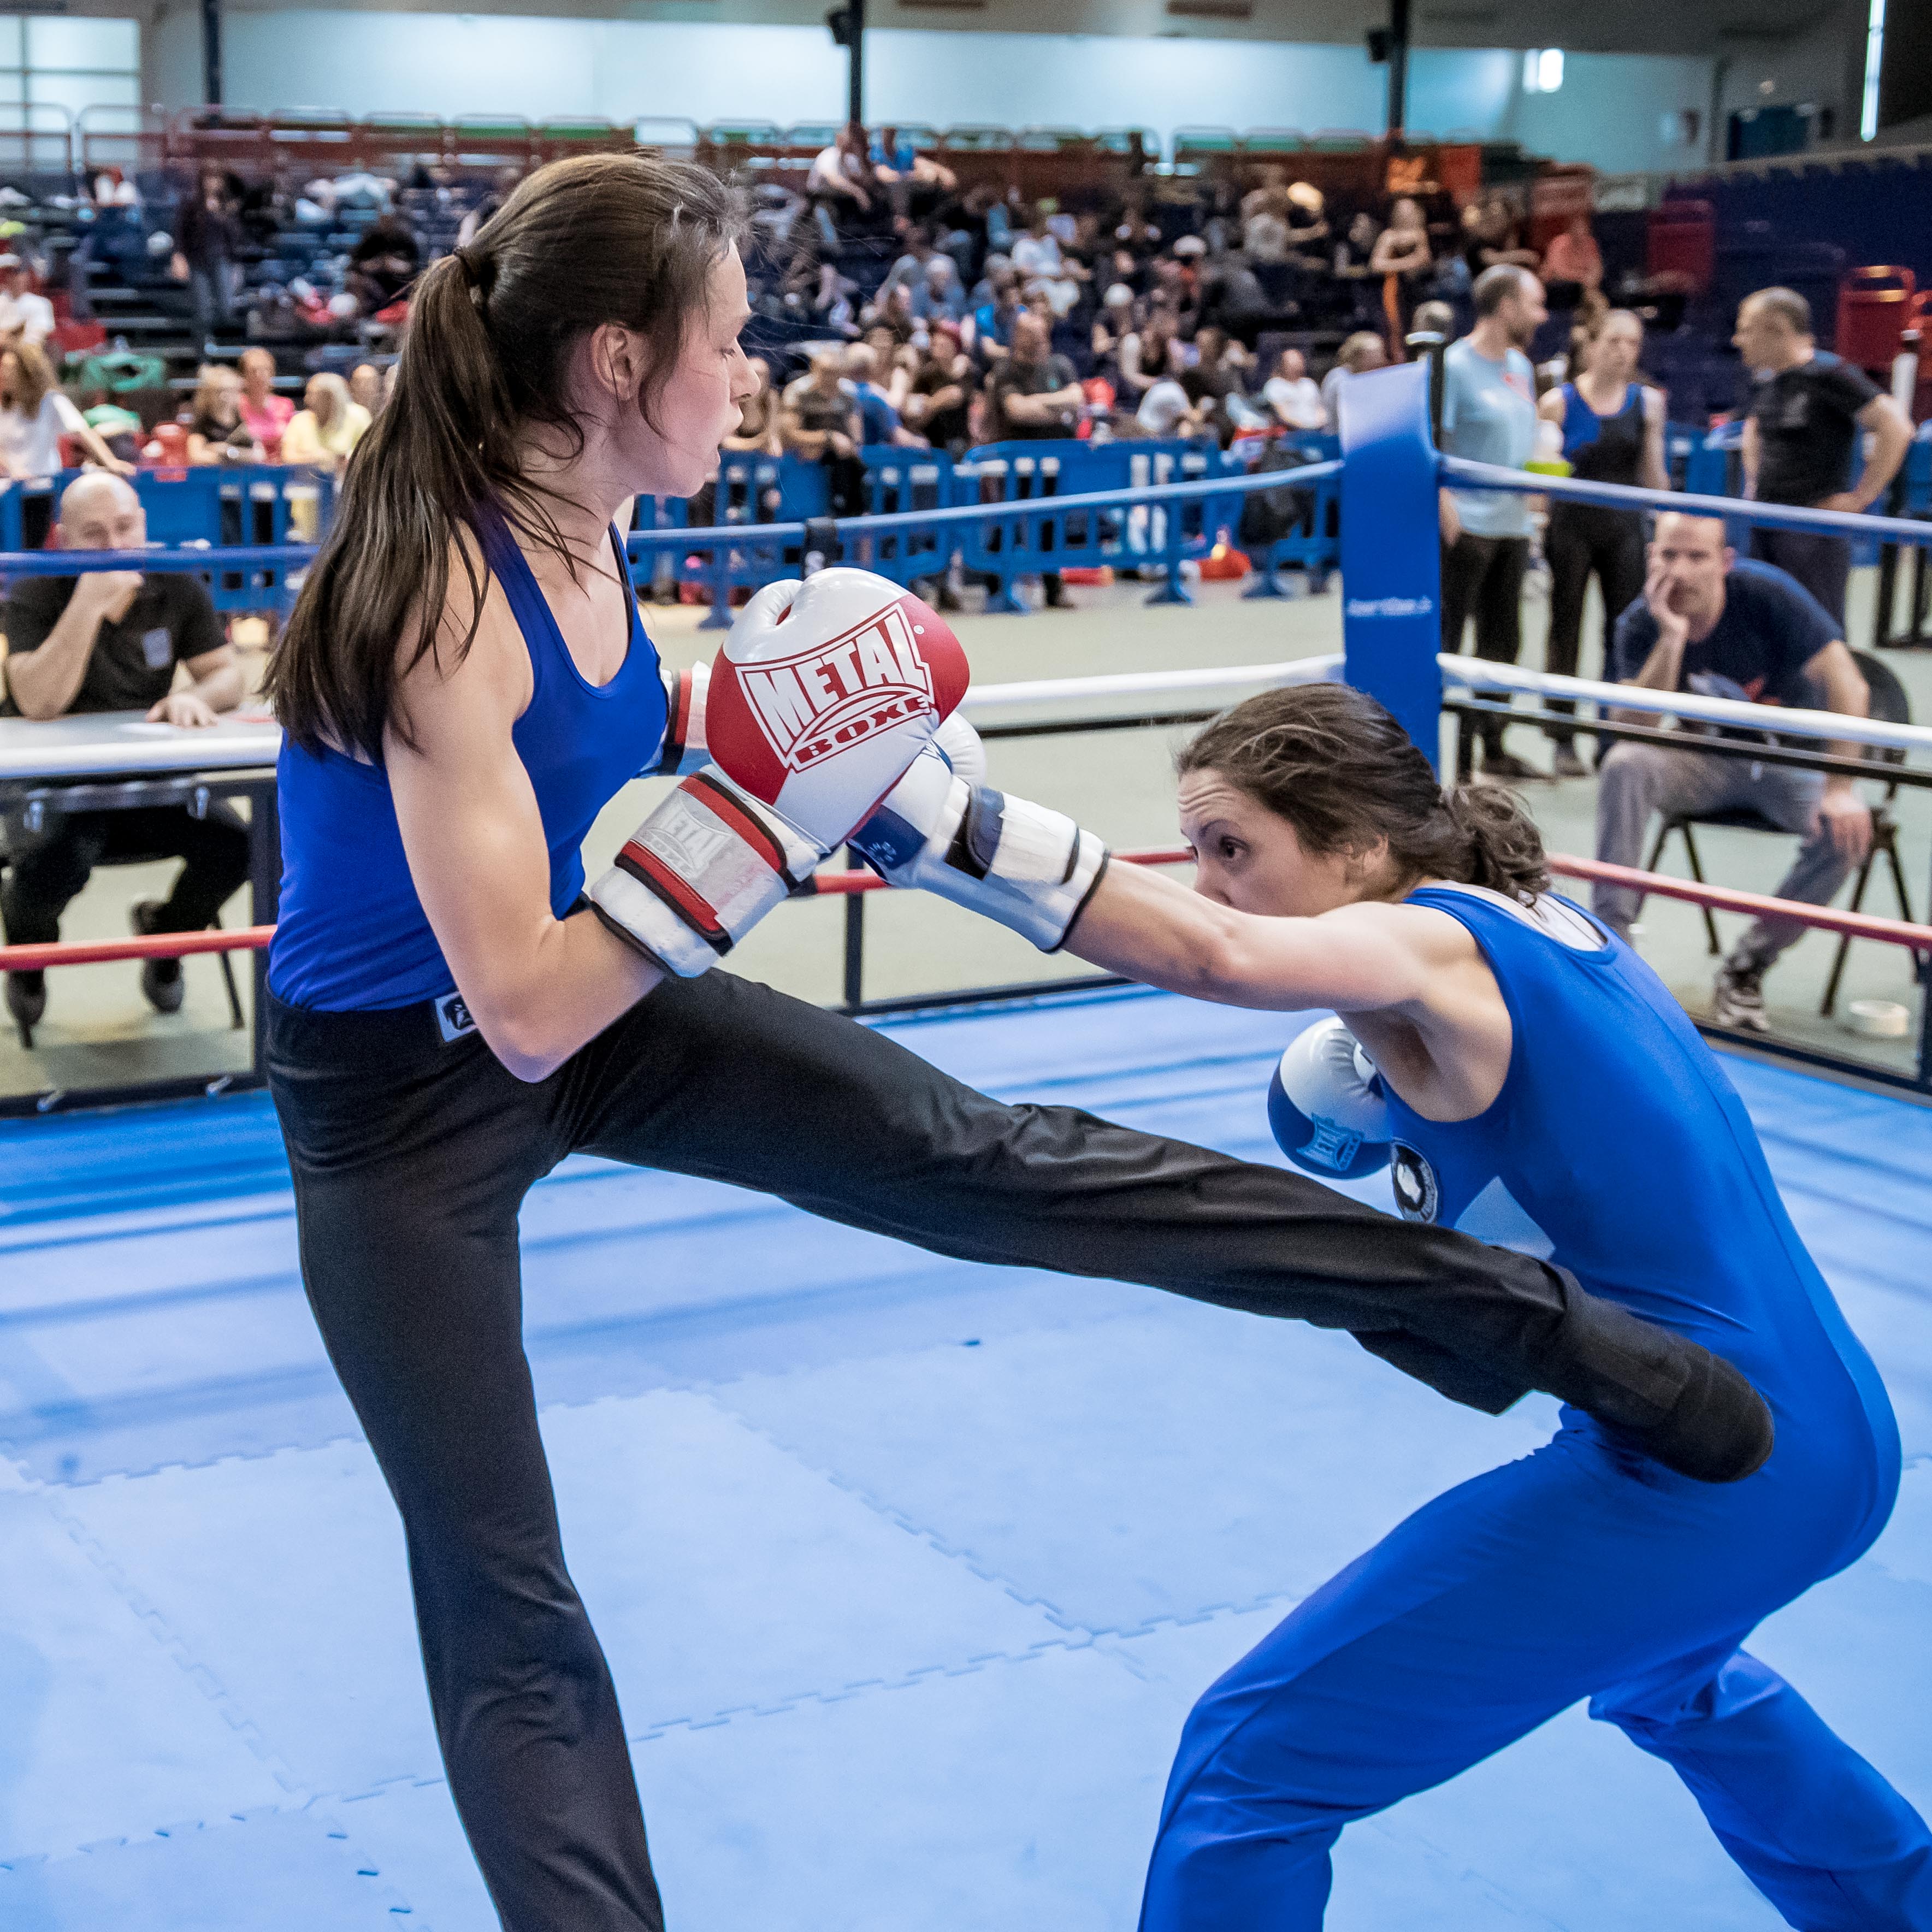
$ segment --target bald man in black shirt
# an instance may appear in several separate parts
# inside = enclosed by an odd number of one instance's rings
[[[5,606],[7,715],[45,720],[77,713],[142,710],[149,721],[190,728],[208,726],[242,700],[245,680],[203,585],[193,576],[97,571],[72,578],[22,577],[14,583]],[[99,812],[46,812],[33,831],[15,814],[6,822],[9,868],[0,901],[0,917],[10,944],[58,940],[61,914],[100,862],[121,859],[178,856],[186,862],[166,902],[142,902],[131,910],[136,932],[196,931],[212,924],[220,907],[247,879],[248,830],[228,806],[216,802],[199,819],[180,805]],[[92,472],[68,486],[59,508],[62,548],[74,550],[134,550],[146,546],[145,514],[134,490],[118,477]],[[176,1012],[183,1000],[180,962],[156,959],[142,964],[142,989],[157,1011]],[[16,1022],[31,1028],[45,1012],[44,974],[9,973],[5,1000]],[[193,684],[175,690],[176,664],[185,664]]]

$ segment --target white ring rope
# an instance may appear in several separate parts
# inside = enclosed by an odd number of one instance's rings
[[[1447,686],[1467,692],[1500,689],[1592,700],[1603,706],[1756,728],[1772,733],[1911,750],[1932,751],[1932,728],[1892,723],[1826,711],[1785,708],[1571,677],[1456,656],[1442,655],[1437,658]]]
[[[1340,677],[1344,662],[1340,653],[1281,662],[1208,669],[1126,674],[971,686],[959,710],[968,716],[1015,704],[1119,697],[1133,697],[1175,692],[1210,692],[1253,686],[1270,687],[1333,681]]]

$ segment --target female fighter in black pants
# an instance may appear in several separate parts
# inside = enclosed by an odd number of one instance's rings
[[[1494,1411],[1537,1386],[1585,1407],[1675,1468],[1717,1480],[1742,1474],[1767,1450],[1768,1414],[1729,1365],[1590,1296],[1546,1264],[1364,1209],[1308,1181],[1051,1108],[996,1105],[868,1030],[706,966],[886,790],[958,693],[957,646],[932,612],[856,572],[760,592],[718,661],[706,713],[712,765],[670,793],[584,904],[579,842],[603,803],[663,754],[668,700],[609,520],[634,493],[693,494],[754,386],[736,338],[748,314],[734,207],[718,182],[698,170],[614,155],[557,163],[526,180],[472,244],[423,277],[393,400],[353,459],[337,519],[274,659],[271,686],[290,740],[280,773],[286,875],[271,974],[268,1067],[295,1178],[304,1280],[319,1324],[403,1516],[430,1692],[452,1792],[503,1922],[521,1932],[658,1928],[663,1923],[611,1679],[565,1568],[520,1333],[517,1214],[527,1188],[573,1150],[736,1182],[951,1255],[1140,1281],[1234,1308],[1354,1330],[1366,1346],[1456,1399]],[[840,604],[871,586],[890,601],[844,628]]]
[[[1605,313],[1588,339],[1587,367],[1578,376],[1544,395],[1538,413],[1562,429],[1564,454],[1579,478],[1663,490],[1670,488],[1664,454],[1665,398],[1637,376],[1643,334],[1640,319],[1627,309]],[[1610,676],[1611,639],[1618,618],[1643,592],[1646,542],[1641,512],[1558,500],[1552,502],[1544,544],[1552,577],[1546,669],[1560,676],[1577,676],[1583,613],[1589,578],[1596,574],[1604,608],[1603,677]],[[1583,775],[1571,730],[1557,726],[1549,731],[1558,747],[1553,772],[1559,777]],[[1571,700],[1552,700],[1551,709],[1574,712]]]

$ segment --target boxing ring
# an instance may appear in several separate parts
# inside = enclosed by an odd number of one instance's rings
[[[1534,1396],[1496,1420],[1452,1408],[1336,1335],[1238,1317],[1142,1289],[945,1262],[720,1186],[573,1158],[536,1188],[524,1212],[526,1334],[574,1574],[613,1663],[671,1924],[680,1932],[1129,1932],[1171,1750],[1193,1697],[1310,1590],[1428,1496],[1544,1440],[1554,1406]],[[427,1715],[394,1516],[302,1302],[286,1165],[266,1096],[242,1092],[0,1123],[0,1898],[7,1932],[340,1932],[387,1926],[482,1932],[494,1922],[449,1806]],[[1736,1056],[1726,1059],[1795,1219],[1891,1388],[1908,1457],[1898,1513],[1869,1556],[1764,1625],[1754,1645],[1922,1809],[1932,1808],[1932,1112],[1906,1098]],[[1344,1834],[1328,1923],[1339,1932],[1624,1932],[1636,1923],[1760,1932],[1780,1922],[1725,1858],[1675,1777],[1575,1709],[1470,1774]],[[1064,1102],[1268,1162],[1268,1072],[1305,1016],[1238,1012],[1128,988],[1066,987],[868,1020],[986,1091]],[[1412,650],[1388,688],[1436,731],[1477,668],[1437,655],[1431,594],[1434,484],[1422,557],[1352,566],[1346,660],[978,687],[968,710],[998,751],[1002,736],[1173,727],[1273,680],[1394,670],[1401,626]],[[844,906],[847,965],[878,882],[832,866],[815,886]],[[1836,719],[1828,735],[1921,753],[1922,734]],[[1820,914],[1912,952],[1932,935],[1898,922]],[[255,928],[174,938],[168,951],[260,946]],[[155,942],[112,940],[98,956],[141,957]],[[1344,1190],[1387,1205],[1384,1176]]]

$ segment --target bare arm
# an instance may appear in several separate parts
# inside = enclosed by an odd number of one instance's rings
[[[1825,709],[1844,716],[1869,716],[1870,689],[1849,648],[1841,639],[1828,644],[1804,664],[1804,672],[1822,690]],[[1835,774],[1826,778],[1817,815],[1829,826],[1834,844],[1853,863],[1862,860],[1869,848],[1871,833],[1870,814],[1850,776]],[[1864,748],[1856,743],[1833,741],[1826,748],[1833,754],[1856,760],[1864,754]]]
[[[1909,452],[1912,435],[1912,424],[1896,403],[1888,395],[1874,398],[1857,412],[1857,422],[1873,435],[1872,446],[1857,481],[1841,504],[1837,499],[1827,499],[1831,506],[1862,512],[1870,509],[1888,488]]]
[[[100,625],[124,616],[142,583],[140,572],[92,572],[82,574],[67,607],[41,644],[32,651],[10,655],[6,662],[7,680],[14,700],[24,717],[45,721],[65,714],[84,682]]]
[[[542,1080],[656,986],[662,972],[589,914],[560,921],[550,913],[549,856],[537,800],[510,734],[531,693],[528,656],[498,586],[493,586],[482,630],[460,665],[446,646],[442,668],[428,657],[404,679],[402,694],[418,743],[414,750],[390,736],[385,759],[412,879],[458,985],[487,1043],[518,1078]],[[467,586],[459,570],[452,596],[460,604]],[[442,621],[445,639],[457,620],[453,610]]]
[[[1658,626],[1658,635],[1635,678],[1621,681],[1642,688],[1676,692],[1681,682],[1684,652],[1688,639],[1686,621],[1670,609],[1663,592],[1661,568],[1653,563],[1648,574],[1644,592],[1645,600]],[[1654,714],[1614,707],[1610,712],[1611,722],[1643,725],[1655,722]]]
[[[1755,498],[1761,445],[1756,418],[1747,416],[1743,424],[1741,444],[1742,494],[1747,501]]]
[[[1644,434],[1641,474],[1644,487],[1660,492],[1670,488],[1665,448],[1666,406],[1663,392],[1648,387],[1642,392]]]
[[[224,644],[215,650],[186,661],[186,668],[194,681],[188,688],[172,692],[156,703],[147,714],[148,720],[190,728],[213,725],[220,713],[236,709],[246,694],[247,679],[237,652]]]

